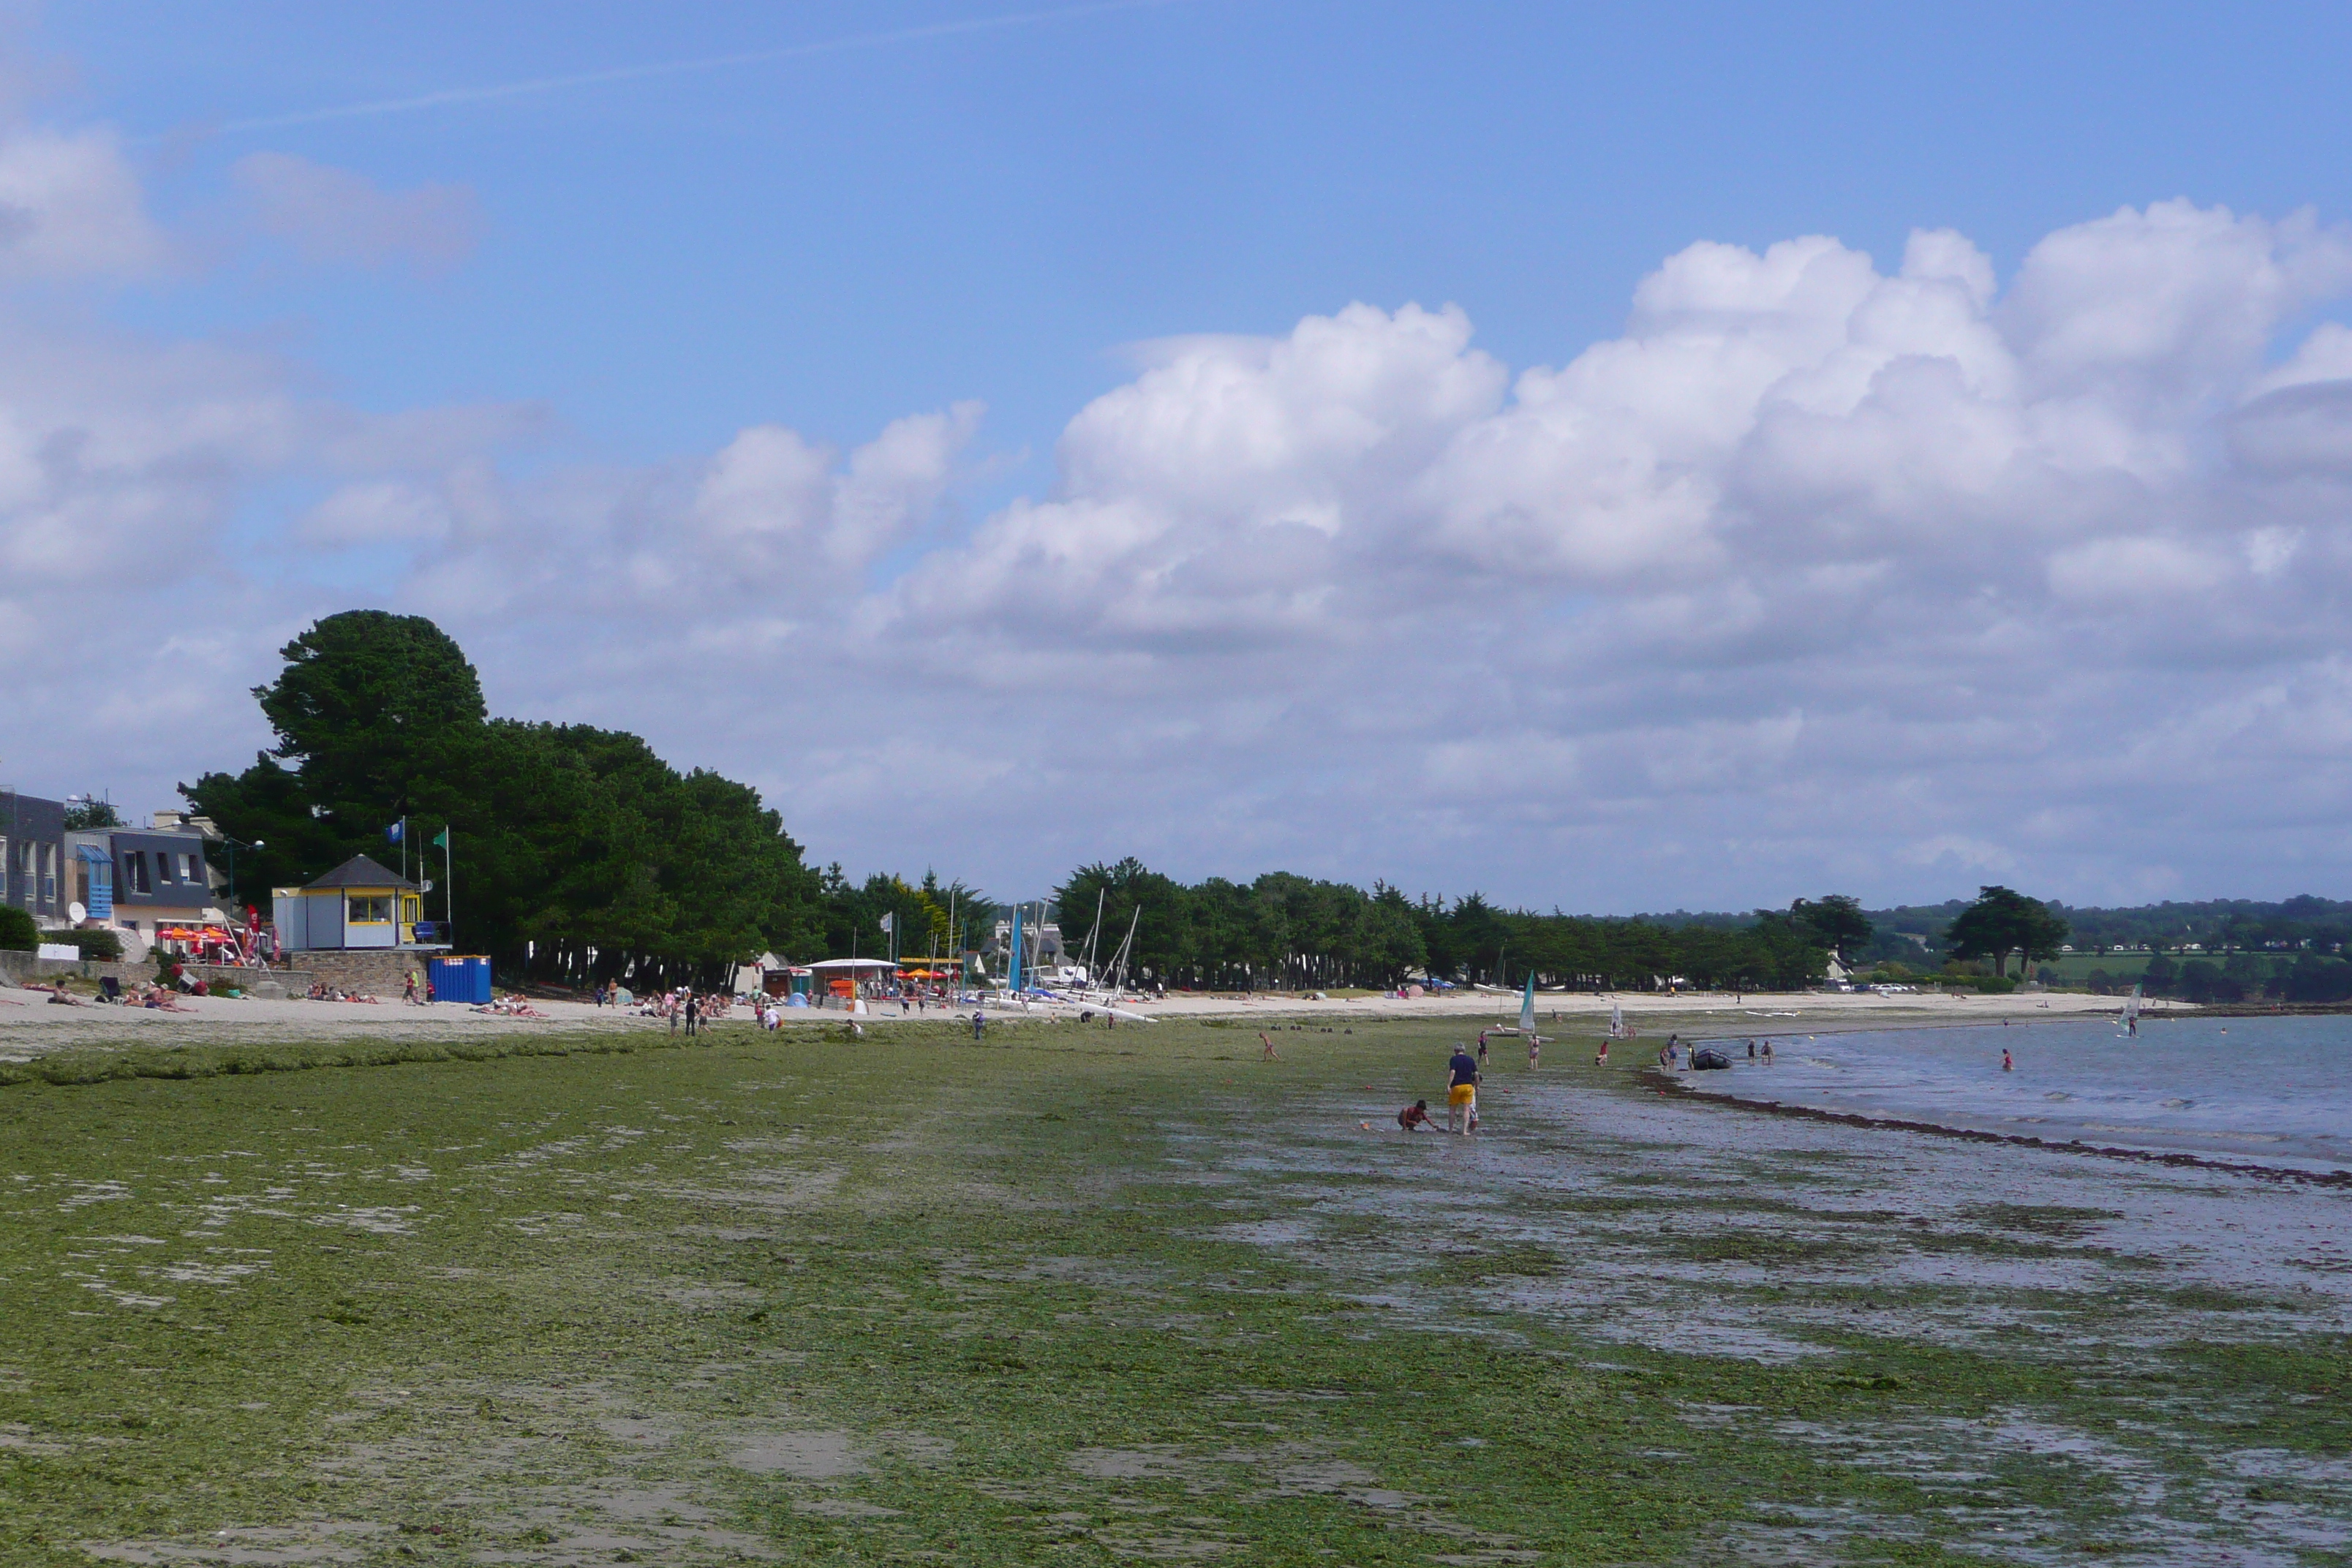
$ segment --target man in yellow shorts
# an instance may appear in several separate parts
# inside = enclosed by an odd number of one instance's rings
[[[1449,1062],[1448,1131],[1455,1131],[1456,1117],[1460,1119],[1459,1131],[1466,1137],[1475,1119],[1475,1098],[1479,1074],[1476,1061],[1462,1045],[1458,1044]]]

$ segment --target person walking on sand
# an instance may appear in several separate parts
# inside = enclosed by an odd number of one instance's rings
[[[1260,1036],[1262,1046],[1261,1062],[1276,1061],[1279,1059],[1277,1051],[1266,1032],[1261,1031]]]
[[[1540,1041],[1539,1037],[1530,1034],[1528,1047],[1529,1070],[1539,1070],[1539,1058]]]
[[[1489,1058],[1488,1031],[1482,1029],[1477,1038],[1476,1059],[1482,1073],[1487,1064]]]
[[[404,1002],[409,1005],[423,1005],[417,994],[417,975],[413,968],[404,972]]]
[[[1608,1064],[1610,1041],[1604,1037],[1600,1042],[1595,1059],[1596,1068],[1605,1068]]]
[[[1476,1089],[1480,1076],[1477,1063],[1464,1046],[1458,1045],[1448,1064],[1448,1132],[1454,1131],[1456,1115],[1460,1116],[1460,1133],[1466,1137],[1475,1121]]]

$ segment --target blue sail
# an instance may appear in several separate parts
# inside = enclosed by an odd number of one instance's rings
[[[1017,902],[1013,909],[1009,964],[1009,987],[1012,992],[1018,993],[1023,987],[1022,963],[1022,908]]]
[[[1518,1027],[1525,1033],[1533,1034],[1536,1027],[1534,975],[1531,968],[1525,984]]]

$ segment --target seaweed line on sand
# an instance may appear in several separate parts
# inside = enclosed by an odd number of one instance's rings
[[[557,1040],[366,1042],[340,1046],[291,1042],[283,1045],[163,1047],[120,1051],[61,1052],[20,1062],[0,1063],[0,1088],[36,1083],[59,1087],[93,1085],[137,1079],[184,1079],[327,1068],[495,1060],[511,1058],[616,1055],[700,1047],[703,1041],[677,1039],[648,1031],[607,1037],[572,1033]]]
[[[2179,1152],[2156,1152],[1949,1126],[1933,1122],[1841,1112],[1702,1089],[1667,1078],[1655,1068],[1644,1068],[1643,1076],[1655,1093],[1699,1103],[1728,1106],[1795,1118],[1871,1129],[1908,1131],[1972,1142],[2005,1143],[2066,1153],[2120,1159],[2179,1167],[2195,1167],[2272,1181],[2321,1186],[2352,1186],[2352,1171],[2315,1172],[2217,1159]]]

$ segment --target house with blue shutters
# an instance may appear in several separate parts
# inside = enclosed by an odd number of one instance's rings
[[[219,888],[220,873],[211,863],[205,826],[175,812],[155,813],[152,827],[79,830],[61,834],[72,902],[83,905],[87,922],[121,931],[132,950],[152,942],[161,931],[231,923]],[[61,911],[58,924],[71,912]]]

